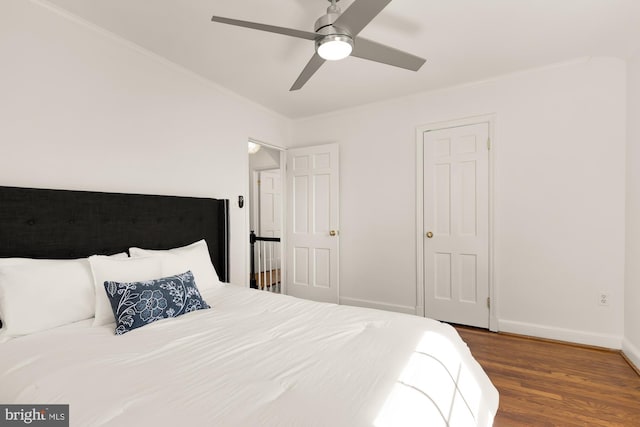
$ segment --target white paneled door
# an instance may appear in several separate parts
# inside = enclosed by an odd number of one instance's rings
[[[260,220],[259,227],[259,235],[262,237],[282,237],[280,232],[282,219],[281,212],[281,182],[280,169],[263,171],[259,172],[259,190],[260,194],[259,213]]]
[[[287,189],[288,193],[287,230],[287,293],[294,296],[318,301],[338,303],[338,249],[339,245],[338,190],[338,144],[325,145],[287,150]]]
[[[423,132],[424,174],[424,256],[425,310],[426,316],[444,321],[486,328],[489,322],[489,123],[476,124]]]
[[[279,169],[274,170],[268,170],[259,172],[259,192],[260,196],[259,211],[259,229],[258,235],[261,237],[281,237],[282,218],[281,209],[281,173]],[[281,264],[280,245],[272,242],[257,242],[261,247],[260,255],[255,260],[257,264],[256,271],[260,272],[277,270],[281,268]]]

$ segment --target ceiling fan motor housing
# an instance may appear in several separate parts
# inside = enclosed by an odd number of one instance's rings
[[[318,33],[319,31],[324,29],[328,27],[335,28],[333,25],[341,14],[339,9],[335,12],[329,12],[317,19],[314,25],[314,31]]]
[[[353,38],[350,33],[346,28],[341,28],[333,25],[341,14],[341,11],[339,7],[332,5],[327,10],[326,14],[317,19],[314,26],[314,30],[319,37],[316,38],[316,49],[330,37],[332,39],[338,39],[347,43],[353,46]]]

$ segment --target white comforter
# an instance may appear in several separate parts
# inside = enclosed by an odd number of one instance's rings
[[[70,404],[71,426],[332,426],[491,426],[498,404],[498,393],[453,328],[429,319],[374,310],[318,303],[226,285],[202,295],[213,308],[154,323],[121,336],[114,336],[113,325],[92,328],[89,320],[45,332],[13,339],[0,345],[0,403],[51,404]]]

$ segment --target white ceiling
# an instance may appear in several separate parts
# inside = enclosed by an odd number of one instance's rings
[[[315,20],[324,13],[329,3],[325,0],[48,0],[53,4],[135,43],[243,96],[291,118],[298,118],[423,91],[445,87],[585,56],[613,56],[626,58],[640,48],[640,0],[394,0],[360,33],[364,37],[427,58],[427,62],[419,72],[413,72],[352,57],[338,62],[327,62],[300,91],[289,92],[290,87],[314,52],[313,42],[290,37],[210,22],[211,15],[216,15],[311,31]],[[339,4],[344,11],[354,0],[343,0]]]

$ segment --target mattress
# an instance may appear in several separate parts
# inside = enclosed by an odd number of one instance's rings
[[[10,340],[0,345],[0,401],[4,404],[69,404],[71,426],[375,426],[491,426],[498,406],[498,392],[452,326],[420,317],[369,309],[319,303],[228,285],[222,285],[202,294],[212,308],[157,322],[120,336],[114,335],[114,324],[93,328],[89,320]]]

